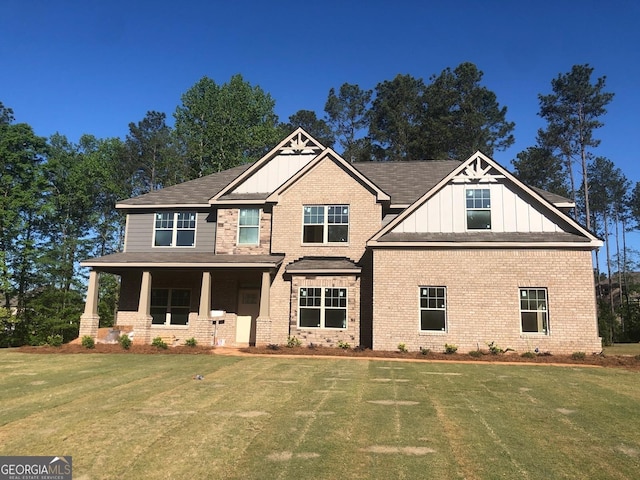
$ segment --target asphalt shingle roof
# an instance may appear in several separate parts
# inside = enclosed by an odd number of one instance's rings
[[[294,273],[298,271],[331,271],[342,270],[340,271],[352,270],[356,273],[362,269],[351,260],[344,257],[304,257],[288,264],[285,271],[288,273]]]

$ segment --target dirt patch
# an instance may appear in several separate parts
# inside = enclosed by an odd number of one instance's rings
[[[576,412],[573,410],[563,408],[560,408],[556,409],[556,411],[564,415],[570,415]]]
[[[425,455],[431,453],[435,453],[435,450],[428,447],[400,447],[390,446],[375,445],[359,450],[370,453],[387,454],[419,455]]]
[[[282,452],[276,452],[269,455],[266,458],[271,461],[288,461],[294,458],[307,459],[311,459],[320,457],[319,453],[309,452],[305,452],[295,453],[288,451],[284,451]]]
[[[394,405],[405,406],[419,405],[419,402],[415,401],[392,400],[370,400],[366,402],[369,403],[388,406]]]

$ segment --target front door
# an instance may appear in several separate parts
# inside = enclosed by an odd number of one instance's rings
[[[259,289],[249,288],[241,288],[238,293],[238,313],[236,335],[236,343],[247,343],[250,345],[255,345],[256,337],[256,320],[259,314],[260,304],[260,300]]]

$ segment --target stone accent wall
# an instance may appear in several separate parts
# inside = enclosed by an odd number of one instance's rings
[[[271,228],[271,213],[262,209],[260,214],[259,241],[259,245],[246,245],[240,246],[237,244],[238,232],[238,224],[239,208],[220,208],[217,216],[216,249],[217,254],[270,254]]]
[[[340,341],[346,342],[355,347],[360,345],[360,280],[354,276],[321,276],[311,278],[296,276],[291,279],[291,302],[290,335],[295,336],[305,344],[312,344],[327,346],[335,346]],[[298,296],[300,287],[334,287],[347,288],[347,329],[298,328],[298,311],[299,307]]]
[[[373,348],[381,350],[395,350],[400,342],[405,343],[409,350],[415,351],[422,347],[443,352],[445,343],[458,345],[460,353],[487,348],[487,344],[492,341],[502,348],[511,348],[519,352],[539,350],[559,354],[580,351],[589,353],[601,351],[601,340],[598,336],[594,284],[590,251],[568,250],[480,249],[445,249],[411,250],[399,249],[375,249],[374,254],[374,285]],[[547,288],[549,334],[521,333],[519,291],[521,287]],[[419,286],[445,286],[447,290],[447,332],[419,332]]]

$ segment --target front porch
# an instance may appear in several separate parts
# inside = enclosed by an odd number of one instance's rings
[[[114,273],[120,276],[120,294],[115,328],[131,329],[134,344],[150,344],[154,338],[160,337],[170,345],[182,345],[188,339],[194,338],[202,346],[245,346],[270,343],[270,311],[271,284],[281,261],[281,256],[267,256],[269,261],[245,261],[230,262],[228,254],[223,264],[195,266],[189,265],[133,265],[129,268],[104,261],[105,257],[83,264],[91,267],[85,310],[80,322],[80,337],[87,335],[96,340],[99,326],[98,303],[100,272]]]

